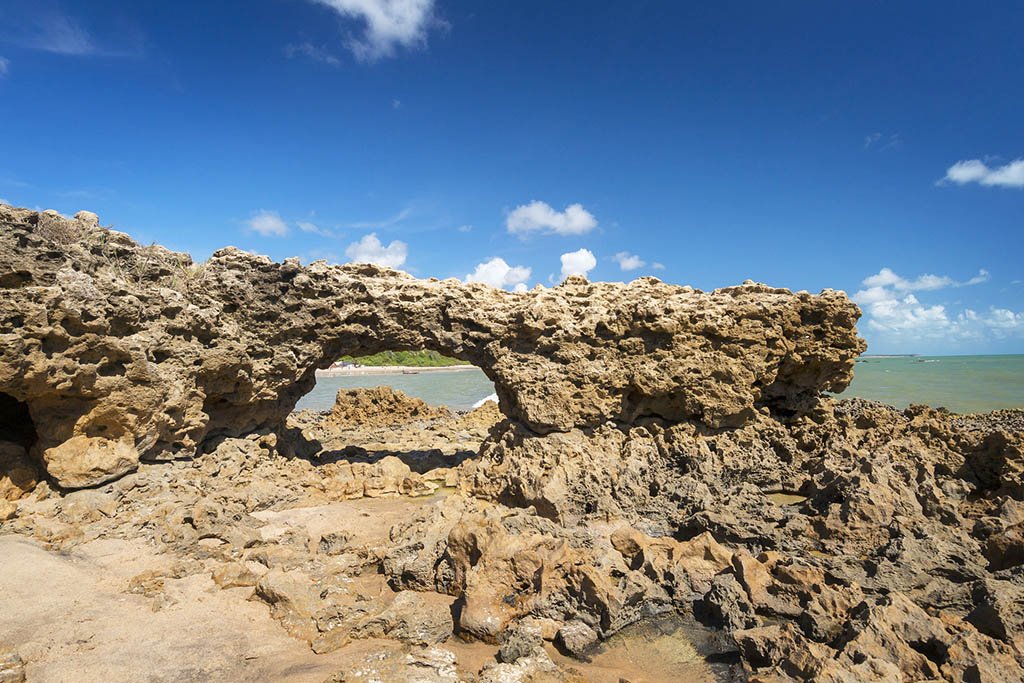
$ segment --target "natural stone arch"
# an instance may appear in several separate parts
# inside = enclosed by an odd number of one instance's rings
[[[377,266],[280,263],[232,248],[217,251],[204,265],[158,246],[142,247],[126,235],[100,227],[95,216],[84,212],[71,220],[52,214],[0,207],[0,336],[0,390],[27,405],[40,435],[32,451],[61,485],[90,485],[130,470],[136,461],[191,456],[211,438],[280,429],[299,398],[312,388],[317,370],[343,355],[425,347],[476,365],[494,382],[502,411],[520,428],[537,435],[656,418],[670,422],[692,421],[713,428],[741,425],[762,409],[788,415],[808,409],[823,390],[842,390],[851,377],[854,358],[864,349],[854,327],[860,311],[841,292],[795,293],[752,283],[707,293],[645,277],[628,284],[590,282],[574,277],[557,287],[514,293],[454,280],[423,280]],[[85,475],[70,471],[82,460],[95,463]]]

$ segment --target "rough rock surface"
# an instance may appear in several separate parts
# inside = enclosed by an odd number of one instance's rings
[[[645,278],[623,285],[572,279],[555,288],[516,293],[455,281],[418,280],[399,272],[368,266],[301,265],[296,258],[279,263],[231,248],[219,250],[204,265],[158,246],[141,247],[126,235],[101,227],[95,215],[84,212],[73,219],[2,206],[0,212],[0,390],[31,415],[37,437],[32,449],[58,483],[70,489],[118,476],[139,461],[189,457],[213,438],[281,428],[298,399],[312,388],[315,370],[346,354],[429,348],[477,365],[494,381],[503,413],[533,433],[596,427],[609,421],[628,424],[644,416],[696,421],[712,427],[743,424],[762,407],[790,414],[811,407],[822,389],[842,390],[851,378],[853,360],[865,347],[854,331],[859,311],[842,293],[827,290],[816,296],[751,284],[706,293]],[[60,446],[80,436],[70,453]]]
[[[1024,668],[1024,411],[962,416],[920,406],[900,410],[871,401],[830,399],[823,392],[844,387],[863,344],[855,335],[856,308],[841,293],[795,294],[754,284],[705,293],[645,279],[626,285],[592,284],[576,278],[559,287],[515,294],[449,281],[423,281],[375,267],[279,264],[229,248],[201,266],[158,247],[143,248],[84,213],[73,219],[2,207],[0,219],[0,529],[66,553],[116,539],[158,552],[166,561],[125,580],[124,591],[165,614],[188,601],[180,587],[194,580],[255,597],[305,649],[358,663],[334,680],[617,680],[1016,681]],[[331,413],[289,412],[322,367],[341,355],[424,346],[479,365],[496,384],[500,405],[454,415],[385,389],[341,392]],[[32,641],[7,643],[24,656],[29,677],[48,648]],[[629,633],[642,624],[676,625],[652,647]]]

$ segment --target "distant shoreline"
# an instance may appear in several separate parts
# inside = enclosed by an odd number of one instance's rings
[[[378,375],[390,375],[413,374],[450,371],[461,371],[477,369],[474,365],[465,364],[461,365],[439,366],[359,366],[322,369],[316,370],[316,377],[336,377]]]

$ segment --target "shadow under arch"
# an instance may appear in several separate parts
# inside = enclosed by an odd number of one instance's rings
[[[415,473],[422,475],[436,469],[457,467],[467,460],[479,456],[484,441],[494,427],[508,419],[496,402],[489,401],[494,407],[477,412],[495,392],[494,381],[480,366],[456,357],[459,366],[395,366],[409,368],[404,372],[383,372],[366,365],[368,372],[318,377],[317,370],[331,368],[335,359],[305,374],[295,388],[306,391],[296,399],[296,405],[279,434],[281,453],[293,457],[300,457],[321,465],[339,462],[374,464],[389,456],[398,458]],[[408,348],[400,349],[388,344],[364,346],[354,353],[344,353],[339,357],[361,357],[385,352],[426,350],[446,355],[439,349]],[[359,409],[340,417],[335,414],[337,402],[373,401],[380,407],[365,405],[370,411],[363,422]],[[460,378],[454,382],[460,386],[439,391],[423,390],[432,382],[453,382],[453,374]],[[316,406],[302,405],[301,399],[312,394],[323,383],[329,387],[321,392]],[[387,443],[389,438],[396,439],[400,446]],[[416,403],[423,407],[423,413],[417,413]],[[310,433],[318,433],[320,438],[310,438]]]

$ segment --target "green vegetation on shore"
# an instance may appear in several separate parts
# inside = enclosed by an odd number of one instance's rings
[[[399,366],[422,367],[443,367],[464,364],[462,361],[444,356],[434,351],[422,350],[418,351],[387,351],[367,356],[356,357],[344,356],[339,360],[349,362],[353,362],[363,366]]]

